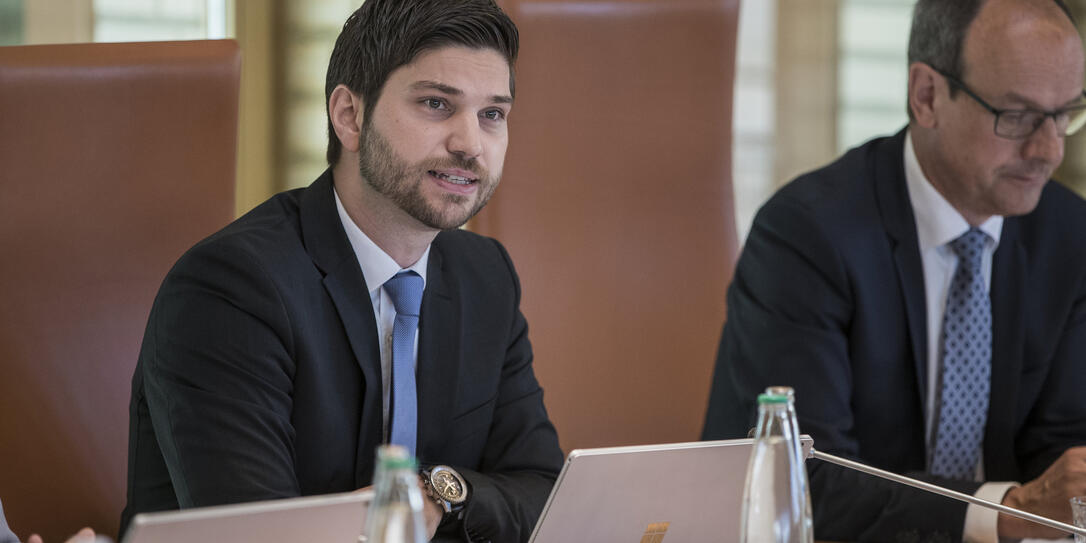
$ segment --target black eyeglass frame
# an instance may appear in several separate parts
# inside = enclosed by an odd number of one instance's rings
[[[1051,117],[1058,127],[1057,115],[1068,114],[1068,124],[1062,132],[1064,136],[1069,136],[1079,131],[1085,123],[1070,130],[1072,113],[1086,111],[1086,102],[1051,111],[1024,108],[1020,109],[999,109],[992,106],[985,101],[960,80],[942,70],[932,67],[935,71],[945,78],[948,82],[961,90],[985,109],[994,115],[993,131],[997,136],[1015,140],[1028,138],[1043,124],[1046,118]],[[1011,135],[1001,134],[998,129],[1000,116],[1007,113],[1037,113],[1041,114],[1040,121],[1036,123],[1030,131],[1020,135]],[[1081,93],[1081,98],[1086,99],[1086,88]]]

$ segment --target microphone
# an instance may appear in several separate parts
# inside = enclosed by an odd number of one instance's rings
[[[949,489],[933,484],[869,466],[864,464],[819,451],[811,447],[807,453],[807,458],[814,458],[895,482],[961,501],[998,511],[1013,516],[1067,532],[1086,537],[1086,529],[1078,527],[1014,508],[999,504]]]

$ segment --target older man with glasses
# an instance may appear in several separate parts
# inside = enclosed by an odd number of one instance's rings
[[[1069,497],[1086,493],[1086,330],[1086,201],[1049,179],[1064,157],[1064,138],[1086,124],[1083,45],[1069,11],[1061,0],[918,0],[909,43],[908,127],[893,137],[872,140],[828,166],[798,178],[776,194],[757,215],[728,294],[728,316],[721,340],[704,438],[742,437],[753,423],[756,394],[770,384],[795,387],[801,431],[812,435],[818,448],[1066,522],[1071,520]],[[996,541],[998,537],[1059,537],[1059,532],[819,462],[810,467],[816,538],[855,541]]]

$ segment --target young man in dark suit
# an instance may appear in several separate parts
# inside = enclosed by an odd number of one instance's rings
[[[1063,158],[1064,138],[1083,123],[1083,47],[1067,7],[1055,0],[920,0],[916,5],[909,49],[908,127],[893,137],[872,140],[826,167],[801,177],[778,192],[758,213],[729,291],[727,322],[723,331],[704,434],[704,438],[742,437],[752,425],[756,394],[770,384],[795,387],[799,422],[820,449],[1067,522],[1071,520],[1068,497],[1086,493],[1086,371],[1086,202],[1048,178]],[[1048,528],[813,460],[810,469],[816,538],[843,541],[994,541],[1000,537],[1059,536]]]
[[[492,0],[368,0],[346,22],[331,57],[326,84],[330,167],[310,187],[279,194],[188,251],[168,274],[153,307],[132,386],[128,500],[123,525],[137,512],[353,490],[372,484],[375,448],[386,441],[403,445],[419,457],[424,481],[438,473],[448,485],[428,485],[427,525],[437,540],[522,541],[528,538],[562,463],[562,455],[534,376],[525,320],[519,309],[520,286],[508,255],[497,241],[457,229],[483,207],[499,183],[508,140],[507,119],[513,104],[513,68],[518,46],[517,28]]]

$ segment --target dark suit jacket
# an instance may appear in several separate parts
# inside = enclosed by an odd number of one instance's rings
[[[330,170],[309,187],[279,194],[188,251],[167,275],[153,306],[133,381],[130,417],[128,504],[122,518],[122,531],[138,512],[355,490],[372,483],[375,449],[382,441],[382,399],[379,348],[374,315],[364,277],[336,212]],[[534,376],[526,323],[519,309],[520,287],[508,254],[497,241],[457,230],[440,233],[432,244],[420,317],[418,351],[418,455],[421,464],[449,464],[464,474],[474,493],[462,526],[445,526],[440,533],[455,539],[510,541],[527,540],[561,466],[562,455]]]
[[[744,437],[754,421],[757,394],[770,384],[794,386],[801,431],[814,436],[815,448],[973,493],[981,483],[932,479],[926,471],[924,410],[928,372],[924,285],[914,217],[904,180],[904,131],[891,138],[876,139],[848,153],[829,166],[798,178],[778,192],[757,214],[728,293],[728,314],[720,345],[703,438]],[[1086,223],[1086,203],[1059,184],[1049,182],[1034,213],[1005,220],[992,272],[993,351],[990,405],[982,454],[989,481],[1025,481],[1035,478],[1068,447],[1086,443]],[[817,539],[893,542],[960,539],[967,505],[813,460],[809,464]]]

